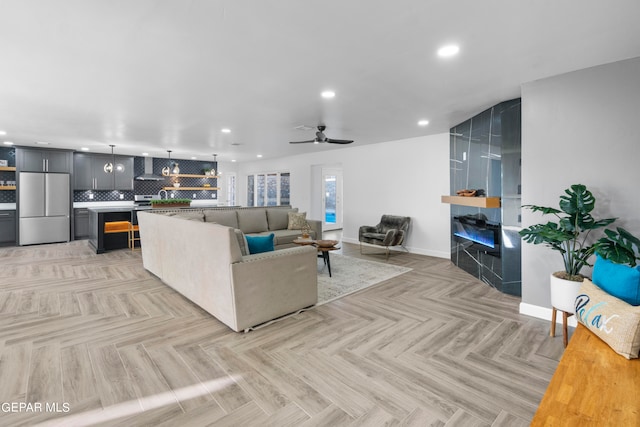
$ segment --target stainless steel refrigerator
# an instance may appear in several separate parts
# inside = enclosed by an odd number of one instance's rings
[[[65,242],[70,241],[70,183],[69,174],[55,173],[40,173],[23,172],[19,173],[18,192],[19,230],[19,244],[24,245],[44,243]]]

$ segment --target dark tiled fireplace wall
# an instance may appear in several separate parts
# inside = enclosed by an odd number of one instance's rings
[[[479,279],[505,293],[521,296],[520,226],[521,188],[520,172],[521,162],[521,102],[519,98],[501,103],[452,128],[450,132],[450,172],[451,194],[455,195],[458,189],[482,189],[487,196],[501,197],[501,208],[479,208],[451,204],[451,259],[456,265]]]

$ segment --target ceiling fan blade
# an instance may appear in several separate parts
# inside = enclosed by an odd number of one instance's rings
[[[310,143],[314,143],[316,141],[314,140],[307,140],[303,141],[291,141],[288,143],[293,144]]]
[[[353,140],[348,140],[334,139],[328,138],[327,137],[326,142],[330,143],[339,144],[350,144],[354,142]]]

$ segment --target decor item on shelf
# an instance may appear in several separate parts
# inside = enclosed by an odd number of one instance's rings
[[[478,197],[486,195],[483,189],[463,189],[461,190],[456,191],[457,196],[468,197]]]
[[[203,184],[203,188],[204,187],[208,188],[211,187],[211,184],[207,183]]]
[[[178,188],[180,187],[180,183],[178,182],[174,182],[173,185],[173,187]]]
[[[566,194],[560,196],[559,209],[533,205],[523,205],[523,207],[546,215],[551,214],[558,218],[558,222],[550,221],[544,224],[536,224],[524,229],[519,232],[525,242],[535,244],[542,244],[560,253],[564,264],[564,270],[551,274],[551,302],[553,310],[552,331],[554,330],[556,309],[564,312],[563,316],[575,314],[575,302],[581,283],[584,278],[580,273],[584,266],[590,266],[589,259],[594,253],[596,249],[596,244],[590,244],[588,238],[593,230],[605,227],[614,222],[617,218],[594,219],[591,213],[594,209],[596,200],[592,193],[583,184],[576,184],[565,190]]]
[[[0,159],[0,167],[7,167],[8,165],[8,160],[4,159]]]
[[[154,199],[150,200],[152,208],[166,208],[185,207],[189,207],[191,203],[191,199],[186,199],[175,198],[171,199]]]

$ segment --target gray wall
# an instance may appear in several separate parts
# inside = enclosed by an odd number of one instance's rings
[[[596,196],[596,217],[620,217],[615,225],[620,225],[640,236],[640,57],[552,77],[522,85],[522,203],[558,207],[558,198],[571,184],[584,183]],[[563,269],[560,255],[542,246],[522,243],[522,303],[550,308],[548,274]],[[540,222],[541,216],[523,209],[523,227]],[[591,273],[590,269],[582,272]]]

